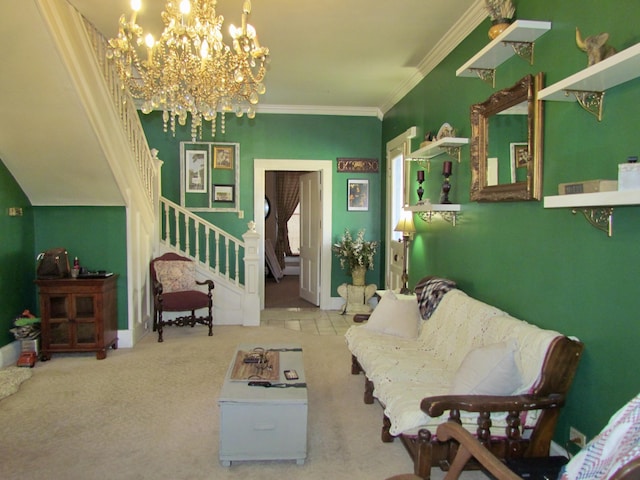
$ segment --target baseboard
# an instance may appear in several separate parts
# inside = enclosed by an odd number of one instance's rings
[[[21,351],[21,346],[20,341],[17,340],[13,342],[0,348],[0,368],[4,368],[8,366],[15,365],[17,361]]]

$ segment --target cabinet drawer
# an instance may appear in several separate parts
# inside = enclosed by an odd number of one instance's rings
[[[220,402],[220,409],[221,420],[220,425],[220,459],[224,461],[245,460],[256,460],[291,459],[302,460],[306,458],[307,440],[307,404],[267,404]]]

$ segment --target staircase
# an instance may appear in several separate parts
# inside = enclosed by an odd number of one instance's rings
[[[259,325],[260,307],[258,288],[259,236],[251,225],[241,241],[169,200],[160,197],[160,176],[162,161],[157,158],[157,152],[150,150],[132,99],[123,91],[115,71],[106,59],[106,39],[68,3],[54,0],[36,0],[40,12],[78,95],[122,196],[127,214],[127,270],[128,330],[119,332],[119,344],[124,347],[133,345],[149,331],[152,307],[148,266],[151,259],[167,251],[173,251],[193,259],[197,263],[199,275],[213,279],[216,285],[214,301],[214,324]]]

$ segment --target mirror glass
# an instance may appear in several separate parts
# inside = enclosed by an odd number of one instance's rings
[[[470,148],[472,176],[470,197],[472,201],[500,201],[537,200],[541,199],[542,161],[542,102],[537,99],[537,92],[542,86],[543,75],[540,73],[535,76],[529,75],[523,78],[512,87],[496,92],[483,103],[471,105],[471,123],[472,135]]]

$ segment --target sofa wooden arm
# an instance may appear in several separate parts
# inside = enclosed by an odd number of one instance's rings
[[[499,480],[520,480],[520,477],[516,475],[506,467],[504,463],[483,446],[478,440],[461,426],[453,421],[448,421],[438,426],[436,434],[439,441],[447,441],[453,438],[460,444],[456,455],[453,461],[450,465],[445,480],[453,480],[458,479],[466,464],[472,456],[484,467]]]
[[[537,410],[541,409],[558,408],[564,405],[564,395],[558,394],[551,394],[547,396],[526,395],[508,396],[472,395],[450,395],[426,397],[421,402],[421,409],[432,417],[438,417],[448,410],[475,412],[503,412]]]

